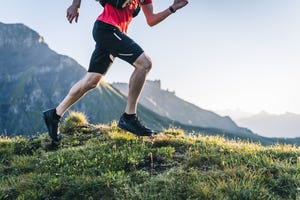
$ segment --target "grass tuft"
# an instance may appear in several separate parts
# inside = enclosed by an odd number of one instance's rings
[[[69,115],[64,121],[60,127],[60,132],[64,134],[69,134],[73,132],[79,127],[85,126],[88,125],[88,121],[86,116],[83,113],[79,112],[72,111]]]

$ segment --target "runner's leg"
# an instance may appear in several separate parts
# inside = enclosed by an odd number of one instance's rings
[[[75,103],[80,99],[90,90],[98,86],[103,76],[100,74],[99,73],[87,72],[87,73],[84,77],[84,78],[79,81],[72,87],[67,95],[64,99],[58,106],[56,109],[56,111],[57,115],[61,116]]]
[[[137,110],[137,106],[138,100],[145,83],[146,79],[146,77],[152,66],[152,63],[150,57],[149,57],[144,53],[142,53],[134,63],[133,65],[135,69],[131,76],[129,83],[129,88],[127,104],[125,111],[125,113],[130,114],[135,114]]]

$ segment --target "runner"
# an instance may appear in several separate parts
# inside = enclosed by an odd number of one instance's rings
[[[100,4],[104,6],[103,11],[97,19],[94,25],[93,32],[93,36],[96,43],[95,49],[91,57],[88,71],[85,76],[72,87],[67,95],[57,107],[43,112],[43,115],[49,134],[53,141],[58,141],[62,138],[58,131],[61,118],[67,110],[90,90],[97,87],[116,57],[117,57],[131,64],[135,69],[131,76],[129,83],[129,89],[127,103],[125,110],[120,119],[117,127],[133,133],[139,136],[150,136],[155,132],[144,126],[137,117],[137,106],[138,100],[145,83],[146,77],[152,67],[152,63],[150,58],[138,44],[127,35],[128,26],[141,7],[149,26],[153,26],[159,23],[178,10],[188,4],[188,0],[175,0],[171,6],[164,10],[158,13],[154,13],[152,0],[126,0],[127,4],[122,8],[116,8],[109,2],[115,0],[105,0],[106,4],[103,0],[100,0]],[[82,0],[73,0],[72,4],[67,10],[67,19],[71,24],[73,21],[78,22],[80,4]]]

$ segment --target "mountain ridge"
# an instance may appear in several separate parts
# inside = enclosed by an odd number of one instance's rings
[[[175,92],[171,92],[167,90],[163,90],[161,87],[161,80],[155,80],[153,81],[147,80],[143,91],[140,98],[140,103],[150,110],[152,110],[158,114],[176,121],[179,121],[183,124],[194,126],[204,127],[211,128],[218,128],[230,131],[241,132],[248,132],[244,128],[238,127],[236,123],[228,116],[222,117],[211,111],[203,109],[199,107],[176,96]],[[116,82],[111,84],[125,95],[128,93],[128,85],[129,84],[125,83]]]

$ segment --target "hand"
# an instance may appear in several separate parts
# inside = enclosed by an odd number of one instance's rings
[[[66,16],[68,21],[69,21],[71,24],[74,19],[75,19],[76,24],[78,22],[79,12],[80,10],[79,6],[72,4],[67,10],[67,16]]]
[[[174,0],[172,7],[172,8],[176,10],[180,9],[188,4],[188,0]]]

